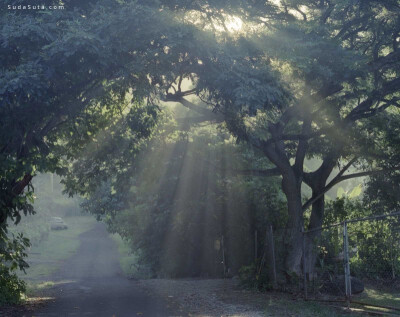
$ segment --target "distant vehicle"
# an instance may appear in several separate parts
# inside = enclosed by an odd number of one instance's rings
[[[50,220],[50,226],[51,230],[61,230],[68,229],[68,227],[67,225],[61,217],[52,217]]]

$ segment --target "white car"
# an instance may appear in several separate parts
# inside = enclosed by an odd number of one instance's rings
[[[50,221],[50,226],[51,230],[61,230],[68,229],[68,227],[67,225],[61,217],[52,217]]]

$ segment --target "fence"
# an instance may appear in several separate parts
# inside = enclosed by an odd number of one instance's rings
[[[345,301],[349,304],[362,305],[377,308],[382,308],[400,314],[400,212],[387,215],[376,216],[365,218],[348,220],[342,223],[303,232],[303,255],[302,259],[303,277],[303,282],[301,286],[304,296],[308,300],[335,301]]]
[[[289,229],[274,229],[270,226],[263,232],[254,231],[254,255],[258,279],[263,277],[259,273],[263,273],[271,288],[279,288],[302,295],[307,300],[312,300],[332,302],[342,302],[348,305],[364,306],[370,310],[375,309],[400,315],[400,212],[390,214],[347,220],[341,223],[302,232],[302,253],[302,275],[298,281],[292,279],[293,284],[287,283],[288,277],[283,269],[290,233]]]
[[[346,270],[343,264],[345,259],[345,252],[343,252],[344,230],[344,226],[334,226],[327,228],[309,231],[303,233],[303,282],[303,288],[306,299],[311,298],[331,299],[344,298],[346,294]]]

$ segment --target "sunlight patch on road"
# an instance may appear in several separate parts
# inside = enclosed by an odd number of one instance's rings
[[[26,302],[31,303],[35,303],[42,302],[46,301],[55,300],[55,297],[30,297],[26,299]]]
[[[38,289],[43,289],[53,287],[59,285],[61,285],[74,283],[78,282],[75,280],[63,280],[59,281],[47,281],[37,284],[36,287]]]

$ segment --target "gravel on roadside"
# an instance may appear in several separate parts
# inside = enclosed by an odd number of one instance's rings
[[[233,279],[180,279],[176,280],[164,279],[150,279],[138,281],[140,285],[151,292],[167,299],[171,302],[178,305],[191,316],[196,317],[260,317],[265,316],[262,311],[262,307],[255,307],[254,303],[246,303],[246,295],[250,295],[250,291],[240,290]]]

